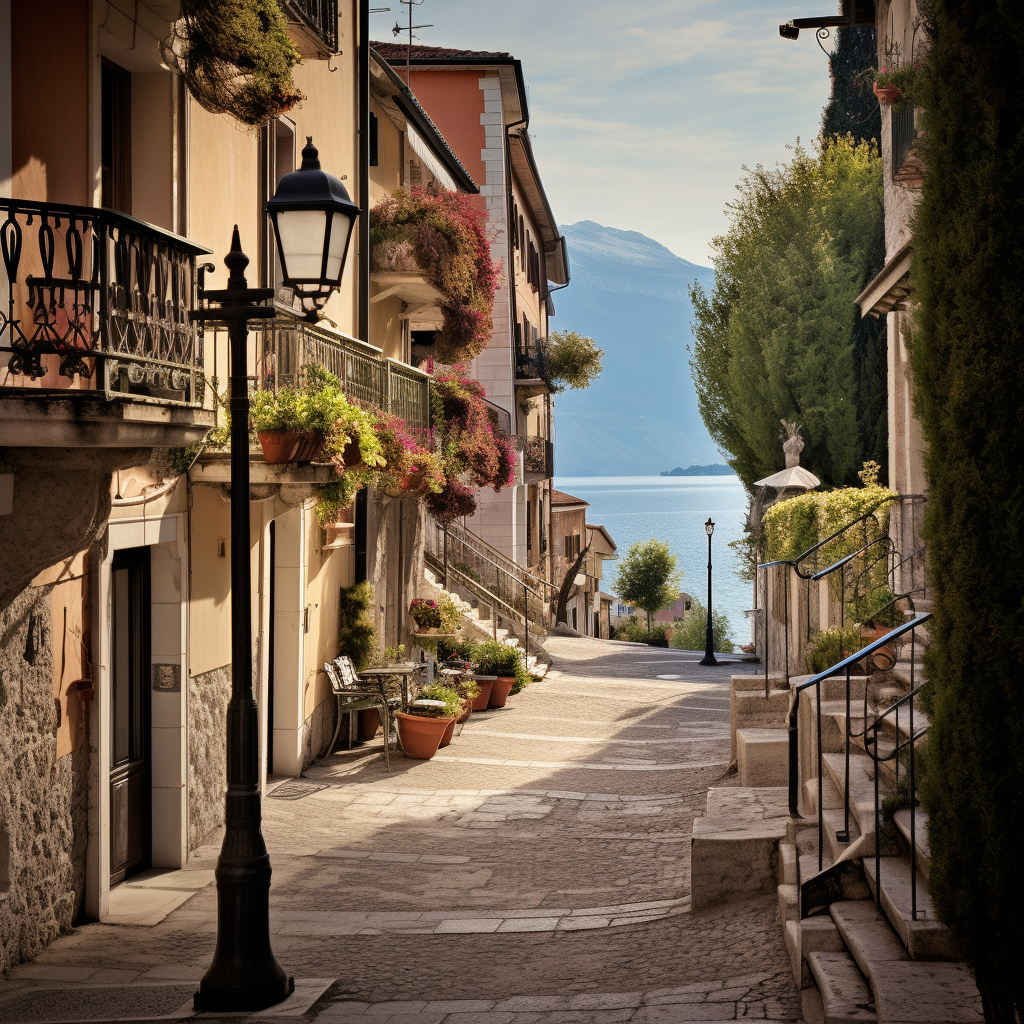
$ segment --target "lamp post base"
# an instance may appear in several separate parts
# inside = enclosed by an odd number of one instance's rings
[[[265,853],[250,863],[219,864],[217,870],[219,935],[214,959],[194,996],[194,1008],[200,1012],[256,1012],[283,1002],[294,990],[294,980],[278,964],[270,947],[268,902],[271,872],[269,858]]]
[[[720,663],[715,658],[713,654],[706,654],[699,663],[700,665],[707,666],[715,666]]]

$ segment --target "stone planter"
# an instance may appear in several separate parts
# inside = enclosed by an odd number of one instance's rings
[[[413,715],[402,712],[395,712],[402,749],[407,756],[420,759],[429,759],[436,753],[449,726],[454,724],[454,719],[446,718],[434,718],[418,715]]]
[[[501,677],[499,676],[494,683],[490,693],[487,706],[494,709],[504,707],[511,690],[515,683],[515,677]]]

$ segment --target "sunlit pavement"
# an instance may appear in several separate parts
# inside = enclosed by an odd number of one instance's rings
[[[429,762],[394,757],[388,773],[377,742],[318,762],[299,780],[276,780],[264,807],[264,831],[274,867],[271,907],[274,953],[300,984],[295,998],[252,1020],[315,1020],[326,1024],[366,1018],[384,1024],[542,1024],[755,1020],[795,1022],[801,1017],[773,897],[756,898],[697,915],[689,910],[689,845],[692,818],[703,813],[707,787],[721,780],[729,761],[729,676],[755,665],[700,666],[692,653],[581,639],[549,638],[552,666],[546,678],[510,700],[506,709],[474,714],[458,738]],[[139,1019],[143,991],[164,1016],[185,1017],[189,993],[211,961],[215,934],[215,889],[207,884],[155,925],[88,925],[51,945],[34,963],[17,968],[2,988],[1,1019],[86,1019],[50,1015],[21,1018],[4,1015],[4,1006],[51,1005],[39,987],[110,986],[111,1019]],[[202,849],[191,869],[208,871],[216,859],[216,845]]]

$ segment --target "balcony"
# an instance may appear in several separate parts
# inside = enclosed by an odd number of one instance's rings
[[[892,107],[890,125],[891,155],[892,178],[894,182],[907,188],[918,189],[922,186],[924,173],[924,162],[917,141],[920,135],[918,124],[918,109],[908,103]]]
[[[338,52],[338,7],[337,0],[283,0],[281,5],[297,46],[303,58],[310,59],[323,58]]]
[[[525,344],[519,343],[516,348],[516,363],[515,386],[518,398],[532,398],[548,392],[549,388],[545,378],[544,350],[539,340]]]
[[[409,426],[424,429],[429,428],[429,374],[396,360],[384,358],[380,349],[350,337],[323,329],[293,318],[280,316],[259,332],[256,364],[258,371],[254,386],[275,388],[282,384],[293,385],[300,380],[303,367],[309,364],[318,364],[336,376],[349,400],[365,408],[389,413],[404,420]]]
[[[36,447],[155,447],[181,445],[200,440],[214,419],[204,407],[202,334],[189,320],[189,310],[196,305],[196,258],[208,250],[140,221],[109,210],[0,199],[0,256],[0,432],[8,445]]]
[[[552,478],[554,474],[554,454],[553,445],[550,440],[540,437],[527,437],[520,439],[519,444],[523,453],[523,470],[525,481],[529,484]]]

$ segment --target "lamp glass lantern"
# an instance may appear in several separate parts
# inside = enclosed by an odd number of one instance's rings
[[[340,284],[355,223],[361,210],[351,199],[342,181],[321,169],[317,150],[308,136],[300,168],[282,177],[274,196],[265,204],[272,221],[282,268],[283,284],[293,290],[308,306],[307,311],[314,314]]]
[[[709,538],[712,536],[715,528],[715,523],[709,518],[705,524],[706,532]]]

